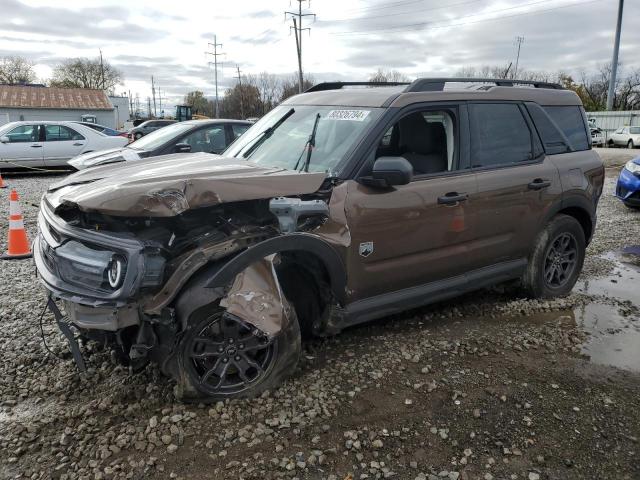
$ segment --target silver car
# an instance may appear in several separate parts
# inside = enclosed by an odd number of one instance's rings
[[[626,126],[618,129],[609,137],[607,144],[609,147],[620,146],[624,146],[631,149],[640,146],[640,126]]]

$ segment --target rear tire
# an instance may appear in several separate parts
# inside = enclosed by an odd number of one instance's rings
[[[630,149],[634,149],[635,147],[633,140],[629,140],[627,144],[627,148]]]
[[[134,140],[138,140],[139,139],[143,136],[142,133],[135,133],[134,136]]]
[[[277,388],[295,369],[301,353],[301,338],[300,329],[294,309],[288,306],[290,314],[289,323],[274,338],[269,339],[252,325],[236,317],[226,314],[224,309],[213,304],[208,310],[195,312],[189,320],[190,325],[180,341],[178,364],[179,369],[176,396],[183,401],[211,402],[231,398],[250,398],[258,395],[266,390]]]
[[[586,242],[584,232],[579,222],[571,216],[559,214],[550,221],[545,228],[538,236],[533,250],[529,257],[527,268],[522,280],[523,286],[528,295],[533,298],[548,298],[561,297],[570,293],[581,271],[585,256]]]

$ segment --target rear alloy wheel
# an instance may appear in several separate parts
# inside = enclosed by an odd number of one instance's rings
[[[635,147],[633,140],[629,140],[627,144],[627,148],[630,149],[634,149]]]
[[[222,308],[217,307],[212,313],[196,323],[186,332],[181,342],[179,396],[185,400],[212,401],[236,397],[252,397],[268,389],[277,387],[285,377],[295,369],[300,353],[300,330],[294,313],[289,323],[279,334],[271,338],[252,325],[235,316],[227,314]]]
[[[135,133],[134,135],[134,139],[137,140],[141,138],[143,136],[142,133]]]
[[[527,268],[523,277],[523,285],[530,296],[536,298],[552,298],[566,295],[570,293],[578,278],[584,261],[586,244],[584,232],[579,222],[573,217],[560,214],[553,218],[543,231],[538,236],[534,249],[529,258]]]

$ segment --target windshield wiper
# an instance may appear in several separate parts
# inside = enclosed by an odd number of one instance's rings
[[[311,135],[306,143],[304,148],[298,159],[294,168],[294,170],[297,170],[301,159],[306,150],[307,153],[305,160],[300,170],[301,171],[308,172],[312,152],[315,147],[315,140],[318,124],[321,117],[319,113],[316,116],[313,126]]]
[[[279,120],[270,127],[266,129],[257,136],[257,142],[254,138],[254,142],[242,155],[242,157],[247,158],[252,153],[267,139],[272,135],[274,131],[278,128],[296,111],[292,108],[284,114]]]

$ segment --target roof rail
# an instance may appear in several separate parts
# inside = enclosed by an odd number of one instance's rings
[[[404,91],[405,92],[443,91],[446,83],[493,83],[497,86],[504,86],[529,85],[536,88],[557,89],[564,89],[561,85],[554,83],[538,81],[532,81],[512,79],[480,78],[454,78],[419,78],[412,82]]]
[[[410,82],[364,82],[325,82],[317,84],[311,87],[304,92],[305,93],[329,90],[341,89],[346,86],[358,86],[381,87],[391,86],[410,85]]]

